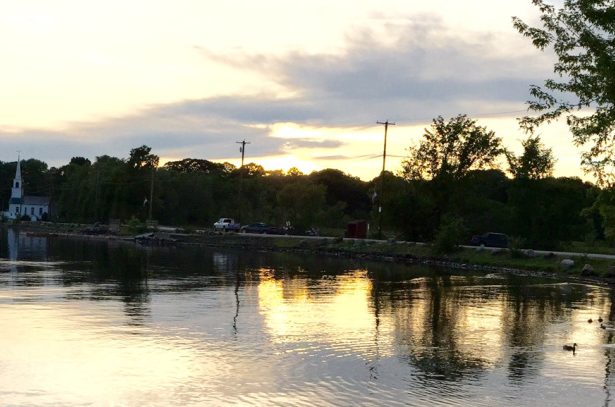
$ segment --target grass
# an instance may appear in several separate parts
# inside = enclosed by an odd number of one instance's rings
[[[601,243],[573,242],[569,242],[571,243],[561,244],[562,251],[567,251],[585,253],[607,254],[611,254],[615,255],[615,247],[609,246],[602,242]]]
[[[540,255],[530,256],[521,251],[501,250],[494,252],[486,250],[463,248],[453,253],[442,255],[436,255],[432,247],[428,245],[421,245],[402,242],[379,242],[340,240],[330,240],[326,241],[312,240],[290,239],[281,237],[275,239],[274,247],[286,249],[298,248],[319,250],[329,252],[343,252],[351,256],[363,254],[379,256],[410,256],[420,259],[440,259],[456,263],[519,269],[525,270],[558,273],[573,276],[579,276],[586,263],[594,269],[593,277],[615,277],[615,272],[609,269],[615,269],[615,260],[599,259],[591,259],[585,256],[577,256],[572,258],[576,264],[570,268],[565,270],[560,264],[565,257]]]
[[[545,258],[544,256],[528,257],[519,257],[513,254],[509,251],[496,252],[484,251],[480,251],[472,249],[462,249],[461,251],[450,255],[452,259],[464,263],[523,269],[530,270],[552,272],[556,272],[560,270],[561,257]],[[575,260],[575,265],[578,263]]]

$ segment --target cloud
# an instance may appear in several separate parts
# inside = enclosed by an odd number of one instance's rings
[[[272,126],[277,123],[293,123],[316,127],[357,127],[375,124],[376,120],[390,119],[402,124],[424,123],[439,115],[450,117],[460,113],[475,115],[523,109],[530,83],[538,83],[547,75],[544,57],[523,52],[511,28],[511,35],[489,35],[454,31],[437,18],[423,15],[386,27],[384,33],[377,34],[369,30],[359,30],[348,35],[347,48],[336,54],[311,54],[297,50],[283,55],[219,54],[197,47],[204,58],[235,69],[239,68],[255,73],[288,89],[288,94],[280,95],[273,90],[267,94],[230,95],[151,106],[129,115],[87,123],[75,123],[55,132],[33,129],[0,132],[0,159],[14,159],[12,151],[21,150],[32,156],[60,164],[77,155],[91,157],[104,154],[126,157],[131,148],[144,144],[151,146],[157,155],[180,158],[191,157],[217,159],[238,156],[236,141],[245,140],[252,141],[247,150],[252,157],[283,154],[295,148],[330,148],[332,157],[341,157],[335,150],[347,142],[332,138],[326,140],[303,137],[288,139],[273,137]]]
[[[381,155],[379,154],[372,154],[360,156],[356,156],[342,155],[339,154],[337,155],[316,156],[312,157],[313,160],[326,161],[350,160],[365,159],[377,157],[381,157]]]
[[[297,116],[293,115],[282,115],[275,113],[282,110],[277,101],[265,101],[255,98],[238,103],[234,108],[229,98],[198,101],[191,101],[149,108],[131,116],[104,120],[100,122],[74,124],[61,131],[48,131],[36,129],[26,129],[19,131],[0,131],[0,150],[4,152],[2,159],[9,161],[14,160],[18,150],[23,151],[27,157],[42,157],[53,165],[62,165],[75,156],[95,157],[106,154],[121,157],[128,157],[130,149],[144,144],[150,146],[156,154],[180,158],[191,157],[213,159],[237,156],[237,141],[246,140],[252,142],[247,149],[251,156],[264,156],[280,154],[296,148],[337,148],[343,144],[338,140],[317,140],[301,137],[289,139],[270,137],[270,126],[255,125],[253,123],[287,121]]]
[[[367,123],[383,118],[395,118],[401,121],[427,120],[438,115],[451,116],[461,113],[488,113],[523,108],[523,103],[528,97],[528,87],[548,75],[549,55],[538,56],[524,51],[530,46],[512,32],[509,36],[453,32],[436,17],[422,16],[388,28],[385,41],[368,30],[359,31],[349,38],[349,47],[341,54],[309,54],[298,51],[282,56],[240,54],[236,55],[220,55],[204,50],[203,55],[207,58],[232,67],[248,69],[272,77],[285,87],[294,91],[297,96],[283,100],[260,100],[259,106],[249,106],[250,100],[237,101],[229,100],[222,104],[231,114],[267,121],[278,119],[314,125],[347,125]],[[491,108],[486,111],[480,111],[486,106]],[[244,112],[247,106],[251,113]]]
[[[322,141],[308,139],[304,138],[294,138],[284,142],[284,146],[286,149],[303,148],[340,148],[343,144],[342,142],[335,140],[320,140]]]

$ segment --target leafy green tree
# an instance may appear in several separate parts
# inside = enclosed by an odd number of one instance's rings
[[[130,151],[130,156],[127,162],[129,168],[134,169],[140,169],[145,167],[152,168],[156,168],[159,162],[159,158],[157,155],[151,154],[151,147],[144,145],[140,147],[134,148]]]
[[[26,195],[36,195],[41,196],[48,195],[50,192],[49,180],[47,176],[48,167],[46,163],[38,159],[30,158],[30,159],[22,161],[21,166],[22,176],[24,180],[24,187]]]
[[[92,164],[89,159],[81,157],[73,157],[70,163],[59,168],[53,168],[49,171],[53,189],[52,200],[55,215],[61,220],[69,221],[90,222],[99,221],[106,222],[111,217],[121,217],[117,212],[123,208],[125,197],[117,192],[126,190],[125,185],[127,181],[127,170],[125,162],[115,157],[101,156]]]
[[[463,217],[469,239],[473,235],[492,231],[497,232],[510,233],[512,229],[512,221],[513,209],[509,203],[509,193],[512,182],[501,170],[479,170],[471,171],[457,190],[458,199],[455,200],[454,212]]]
[[[224,166],[224,172],[228,174],[229,174],[236,170],[237,167],[231,163],[225,162],[221,164]]]
[[[368,185],[359,179],[336,169],[327,169],[313,172],[309,176],[309,180],[317,184],[325,186],[326,190],[326,203],[330,206],[334,206],[341,203],[344,208],[345,214],[353,218],[364,218],[368,216],[371,205],[370,199],[367,193]]]
[[[394,230],[401,233],[405,239],[413,241],[426,241],[432,238],[435,230],[438,226],[437,221],[437,213],[430,187],[429,182],[420,180],[407,181],[400,177],[393,178],[392,175],[386,178],[383,208],[383,227],[387,230]],[[372,216],[372,224],[376,225],[378,218],[377,207],[375,207]]]
[[[181,160],[167,162],[164,166],[164,168],[175,171],[187,173],[198,172],[208,174],[221,174],[225,173],[227,169],[224,164],[211,162],[203,159],[186,158]]]
[[[615,205],[604,205],[600,207],[600,215],[602,216],[603,220],[604,235],[607,241],[612,245],[615,241]]]
[[[551,149],[544,146],[541,141],[539,136],[529,136],[527,139],[522,141],[523,153],[518,157],[508,151],[506,155],[509,166],[509,172],[516,178],[538,179],[548,177],[552,175],[555,160]]]
[[[150,202],[150,190],[154,188],[155,174],[158,167],[159,159],[157,155],[151,153],[151,147],[144,145],[143,146],[131,149],[129,158],[126,163],[128,168],[127,181],[127,187],[123,192],[125,205],[123,209],[122,218],[136,216],[144,219],[148,214],[147,211],[152,202]]]
[[[84,221],[88,221],[91,215],[88,206],[92,204],[90,197],[93,197],[89,171],[91,166],[91,161],[83,157],[72,157],[69,163],[52,172],[52,176],[56,184],[55,191],[61,191],[60,195],[54,197],[56,212],[60,213],[62,219],[66,212],[70,213],[75,216],[75,220]]]
[[[573,136],[575,145],[589,147],[582,155],[582,163],[586,170],[592,172],[602,185],[614,182],[615,154],[615,5],[612,0],[565,0],[560,8],[540,0],[531,0],[537,6],[541,14],[539,27],[532,27],[517,17],[513,18],[514,27],[523,35],[529,38],[538,49],[552,48],[558,58],[553,70],[556,78],[547,79],[542,86],[532,85],[529,92],[534,99],[528,102],[531,110],[540,114],[535,117],[529,116],[522,119],[521,126],[531,131],[538,125],[564,116]]]
[[[8,202],[11,194],[12,184],[13,177],[15,176],[16,162],[0,162],[0,181],[2,182],[0,185],[0,208],[8,209]]]
[[[590,191],[594,186],[577,178],[547,178],[542,180],[516,179],[509,190],[509,205],[513,212],[513,227],[511,234],[525,239],[530,247],[548,249],[557,249],[561,242],[577,240],[583,240],[589,231],[586,219],[582,214],[583,210],[592,204]]]
[[[325,189],[323,186],[314,184],[310,182],[294,182],[284,186],[277,194],[277,201],[284,220],[290,221],[292,225],[301,228],[306,228],[314,226],[319,216],[322,212],[325,202]]]
[[[598,239],[601,240],[607,240],[611,245],[615,240],[615,188],[609,188],[598,191],[597,195],[594,191],[595,199],[591,206],[587,207],[582,211],[582,215],[587,221],[591,230],[590,241]]]
[[[88,159],[84,157],[72,157],[69,163],[69,165],[84,166],[89,166],[91,165],[91,161]]]
[[[433,250],[437,253],[442,254],[451,253],[457,250],[462,241],[464,234],[465,227],[462,219],[455,216],[446,215],[443,218],[434,240],[433,245]]]
[[[297,168],[298,167],[293,166],[287,171],[287,175],[290,176],[303,176],[304,174],[302,171]]]
[[[496,136],[494,132],[480,126],[473,120],[464,115],[459,115],[446,121],[440,116],[433,120],[431,127],[426,130],[418,144],[409,148],[409,157],[402,164],[401,176],[410,181],[429,180],[424,189],[425,193],[429,194],[433,213],[429,218],[433,225],[432,230],[439,228],[443,213],[449,216],[462,216],[459,210],[466,194],[463,185],[463,180],[474,170],[496,167],[498,157],[505,152],[500,138]]]
[[[263,167],[260,165],[253,163],[250,163],[246,164],[242,167],[237,169],[236,171],[241,173],[245,176],[251,176],[249,177],[257,176],[261,176],[265,175],[265,171]]]
[[[418,144],[409,148],[409,157],[402,164],[402,174],[407,179],[436,179],[442,177],[458,180],[464,177],[471,170],[492,167],[496,165],[496,160],[504,151],[501,140],[493,131],[489,131],[484,127],[478,126],[474,120],[470,119],[465,115],[459,115],[446,121],[440,116],[433,120],[430,130],[426,129]]]
[[[266,170],[264,174],[265,176],[270,177],[282,177],[285,175],[283,170],[281,169],[276,169],[274,170]]]
[[[185,173],[163,169],[157,172],[157,183],[155,199],[155,216],[162,224],[191,225],[210,225],[216,217],[233,215],[230,207],[236,196],[236,189],[233,189],[233,184],[221,175],[213,174],[205,174],[201,172],[193,172]]]
[[[124,202],[124,197],[128,188],[128,181],[127,166],[125,162],[119,158],[106,155],[97,156],[90,172],[90,185],[94,186],[93,190],[94,198],[94,215],[97,221],[106,221],[111,218],[127,219],[131,216],[125,208]]]

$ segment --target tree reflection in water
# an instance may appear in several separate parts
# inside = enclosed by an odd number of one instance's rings
[[[396,340],[406,350],[401,357],[418,370],[420,378],[428,380],[432,379],[456,381],[466,378],[478,378],[490,363],[479,355],[481,353],[469,348],[463,337],[464,332],[459,323],[463,309],[460,303],[460,293],[452,282],[450,275],[442,274],[435,275],[415,278],[405,285],[405,293],[401,296],[390,293],[387,297],[392,300],[389,305],[394,314],[396,325]]]
[[[590,296],[591,289],[581,285],[557,284],[548,279],[531,279],[507,275],[487,276],[469,273],[463,276],[455,275],[445,270],[419,270],[410,271],[369,273],[374,281],[372,295],[374,319],[382,319],[382,315],[388,313],[392,315],[397,344],[404,350],[402,357],[416,370],[416,380],[476,381],[488,371],[502,365],[506,366],[510,383],[519,385],[528,381],[529,376],[540,375],[545,356],[544,350],[549,339],[548,330],[558,321],[569,319],[572,304],[581,302]]]
[[[552,322],[564,318],[565,310],[564,305],[572,302],[581,300],[586,293],[581,290],[568,290],[566,286],[554,285],[529,285],[521,284],[510,281],[507,285],[503,318],[503,326],[508,345],[511,350],[510,359],[508,363],[509,380],[514,384],[519,384],[529,375],[537,375],[544,360],[544,353],[536,351],[544,346],[547,339],[547,329]]]

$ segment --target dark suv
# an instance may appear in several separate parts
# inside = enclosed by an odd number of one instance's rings
[[[483,245],[489,247],[508,248],[508,238],[506,234],[500,233],[489,232],[481,235],[476,235],[471,238],[470,244],[475,246],[479,246]]]

